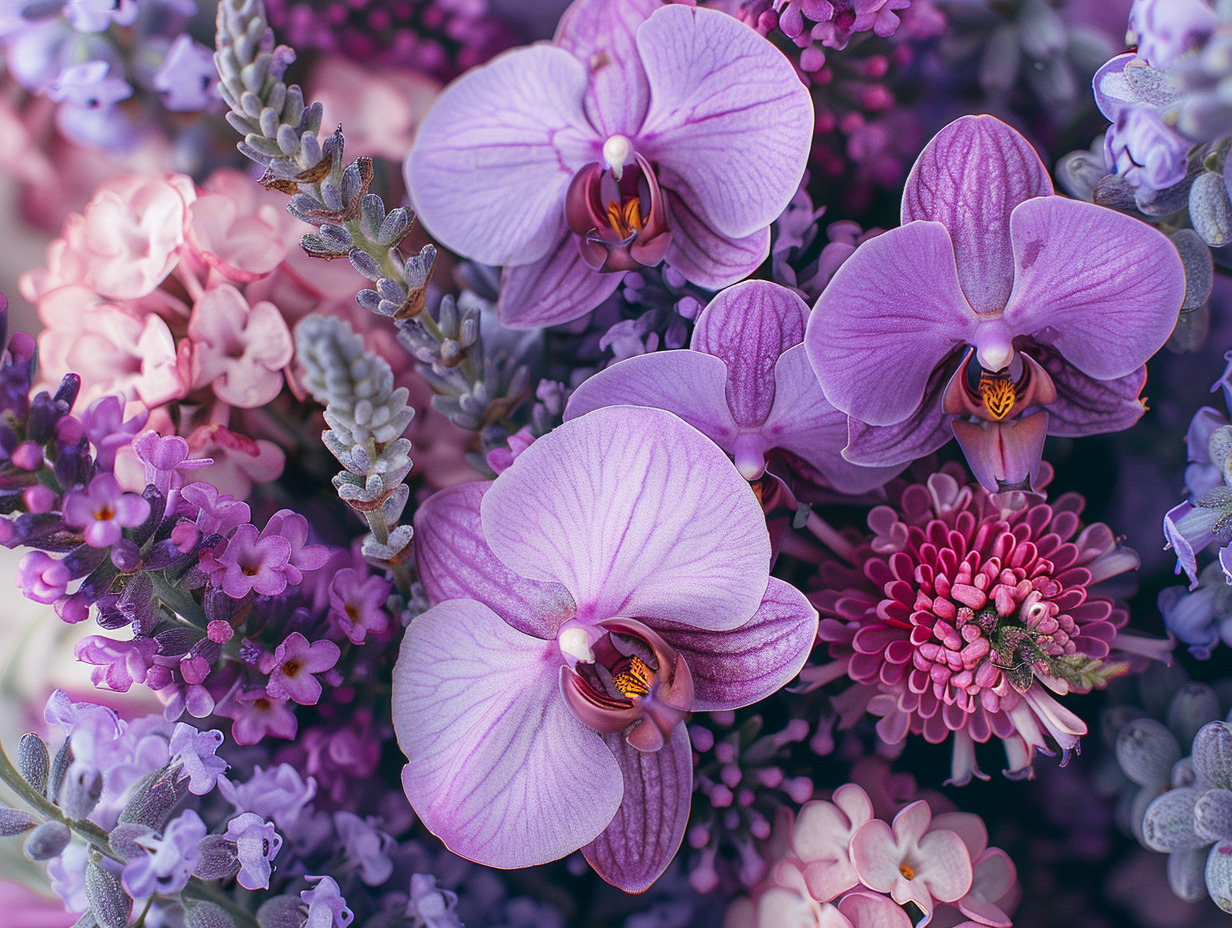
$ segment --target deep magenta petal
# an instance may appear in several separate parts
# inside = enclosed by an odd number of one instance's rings
[[[756,428],[765,421],[775,400],[775,364],[784,352],[802,342],[810,309],[794,290],[766,281],[747,281],[728,288],[715,296],[698,317],[691,343],[693,349],[721,358],[727,366],[726,397],[735,421],[743,428]],[[815,386],[817,379],[809,374]]]
[[[623,272],[600,273],[588,266],[578,248],[577,239],[563,224],[547,256],[533,263],[504,269],[497,309],[501,324],[511,328],[521,329],[560,325],[578,318],[593,310],[616,291],[624,277]]]
[[[649,101],[649,85],[634,42],[637,28],[662,4],[662,0],[577,0],[568,7],[557,28],[554,43],[572,54],[587,67],[590,73],[590,86],[586,94],[585,112],[594,128],[605,136],[634,134],[642,124]]]
[[[725,399],[727,368],[721,360],[708,354],[690,349],[679,349],[639,355],[619,362],[591,376],[573,392],[566,408],[565,419],[570,420],[602,407],[622,405],[653,407],[673,412],[729,452],[739,430]]]
[[[689,209],[724,236],[737,241],[769,226],[795,196],[807,161],[814,128],[812,100],[788,60],[773,44],[736,18],[715,10],[696,8],[680,4],[659,9],[639,28],[636,41],[649,82],[651,101],[638,141],[638,148],[659,171],[662,184],[688,202]]]
[[[821,296],[811,316],[805,338],[808,354],[828,401],[848,415],[870,425],[888,425],[906,420],[920,405],[935,369],[958,346],[970,342],[979,320],[964,298],[959,282],[953,245],[945,226],[935,222],[912,222],[865,241],[841,267]]]
[[[436,604],[451,599],[474,599],[486,605],[519,631],[543,639],[554,639],[560,625],[575,613],[573,602],[564,586],[526,579],[508,569],[495,555],[484,540],[480,519],[480,503],[491,483],[475,482],[446,488],[435,493],[416,511],[414,519],[414,551],[416,567],[430,602]]]
[[[581,105],[588,81],[585,67],[564,50],[540,44],[507,53],[471,71],[446,88],[418,126],[415,141],[404,167],[408,190],[420,221],[444,245],[470,258],[492,265],[519,265],[538,260],[547,254],[564,223],[564,194],[575,171],[594,159],[601,142],[588,124]]]
[[[589,622],[620,616],[648,621],[665,620],[712,630],[740,627],[758,609],[768,576],[771,546],[758,499],[720,448],[677,416],[662,410],[623,406],[600,409],[565,423],[532,444],[499,476],[485,495],[480,509],[485,537],[497,556],[519,574],[537,580],[561,583],[574,596],[580,621]]]
[[[623,790],[621,769],[598,735],[573,717],[560,695],[558,676],[562,661],[557,644],[519,633],[483,604],[470,600],[448,600],[420,615],[407,629],[393,674],[392,716],[398,742],[408,760],[402,776],[404,792],[424,824],[458,855],[492,866],[522,867],[557,859],[593,840],[610,822],[620,805]]]
[[[670,740],[659,750],[652,752],[640,751],[631,746],[618,733],[603,737],[624,776],[624,794],[619,809],[606,829],[593,841],[582,849],[584,856],[601,878],[627,892],[640,893],[649,888],[670,863],[681,843],[689,813],[692,785],[692,753],[685,724],[681,722],[673,731]]]
[[[1084,373],[1101,381],[1123,377],[1139,369],[1165,342],[1175,326],[1185,291],[1184,270],[1178,253],[1166,236],[1144,223],[1114,210],[1058,196],[1027,201],[1014,210],[1010,223],[1017,274],[1012,295],[1003,319],[1016,335],[1026,335],[1051,348]]]
[[[695,710],[710,711],[739,708],[764,698],[788,683],[802,667],[814,642],[818,620],[816,611],[802,594],[791,585],[772,577],[757,612],[745,625],[732,630],[712,632],[660,624],[656,626],[666,640],[683,655],[692,675]]]
[[[904,190],[901,215],[904,224],[914,220],[939,221],[949,230],[958,259],[958,272],[963,291],[975,312],[983,314],[996,313],[1005,307],[1014,283],[1014,265],[1010,250],[1010,216],[1015,207],[1029,198],[1047,196],[1054,193],[1048,173],[1033,147],[1019,133],[994,116],[965,116],[944,127],[924,148],[908,176]]]

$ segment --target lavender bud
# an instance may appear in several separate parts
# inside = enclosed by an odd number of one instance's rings
[[[208,902],[191,902],[186,904],[184,923],[186,928],[235,928],[235,922],[225,910],[218,906]]]
[[[51,765],[50,769],[47,796],[52,802],[57,802],[66,773],[73,760],[70,741],[66,740],[57,753]]]
[[[298,896],[292,895],[281,895],[268,900],[257,910],[257,920],[261,928],[302,928],[305,921],[305,913]]]
[[[82,766],[70,771],[63,788],[59,806],[68,818],[74,820],[85,820],[97,804],[102,792],[103,779],[100,771]]]
[[[39,825],[40,819],[25,811],[0,806],[0,837],[9,837],[25,833]]]
[[[73,928],[98,928],[98,923],[91,911],[88,910],[81,915],[78,921],[74,924]]]
[[[352,248],[348,253],[348,257],[354,269],[360,274],[370,280],[376,281],[381,278],[382,274],[381,268],[374,257],[359,248]]]
[[[1210,686],[1197,682],[1190,682],[1183,685],[1175,694],[1168,705],[1166,721],[1169,728],[1176,733],[1181,743],[1187,746],[1191,745],[1198,731],[1208,722],[1218,719],[1221,715],[1218,698]]]
[[[122,858],[127,861],[147,853],[147,849],[138,843],[139,839],[150,837],[156,833],[153,829],[147,826],[134,823],[120,823],[109,833],[109,842],[113,850]]]
[[[119,880],[92,860],[87,866],[85,878],[86,893],[92,913],[100,928],[123,928],[127,926],[132,907],[132,900],[124,891]]]
[[[147,775],[136,786],[132,796],[119,817],[119,822],[145,825],[157,831],[162,829],[174,809],[188,793],[188,779],[179,775],[178,769],[167,766]]]
[[[226,879],[238,873],[240,868],[236,843],[221,835],[207,835],[199,844],[200,858],[192,874],[204,880]]]
[[[20,739],[17,751],[17,767],[24,779],[38,792],[45,795],[50,763],[48,749],[40,737],[33,733],[27,733]]]
[[[29,859],[36,861],[45,861],[59,856],[68,845],[71,839],[71,831],[64,823],[56,821],[48,821],[34,829],[25,841],[24,852]]]
[[[1171,234],[1170,238],[1181,257],[1185,275],[1186,288],[1182,311],[1193,310],[1204,304],[1209,297],[1213,286],[1214,275],[1211,254],[1197,234],[1192,229],[1181,229]]]
[[[1175,737],[1162,723],[1149,718],[1140,718],[1131,722],[1121,730],[1116,743],[1116,757],[1123,771],[1132,781],[1141,786],[1157,786],[1167,783],[1172,767],[1181,756],[1181,749]]]
[[[1213,173],[1205,172],[1195,180],[1189,192],[1189,208],[1192,227],[1210,247],[1219,247],[1232,241],[1232,205],[1229,201],[1227,188],[1222,177]]]

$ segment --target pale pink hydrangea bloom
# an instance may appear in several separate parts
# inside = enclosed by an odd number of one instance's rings
[[[290,363],[294,352],[290,331],[275,305],[264,300],[250,305],[234,286],[222,285],[207,289],[195,303],[187,331],[192,347],[193,387],[200,388],[209,385],[219,399],[231,405],[243,408],[253,408],[271,401],[281,390],[283,383],[282,369]]]

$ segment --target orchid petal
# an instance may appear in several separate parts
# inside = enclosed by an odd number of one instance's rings
[[[525,329],[564,324],[584,315],[597,307],[617,290],[625,276],[619,272],[600,273],[589,267],[582,258],[575,238],[564,225],[545,256],[531,263],[506,268],[502,275],[497,310],[500,323],[508,328]]]
[[[658,751],[644,752],[631,747],[621,734],[606,735],[604,739],[624,777],[623,801],[607,828],[593,841],[581,849],[585,858],[603,879],[630,893],[644,892],[663,873],[681,844],[689,814],[693,777],[692,751],[684,722],[680,722],[672,732],[670,740]]]
[[[560,657],[557,644],[522,635],[483,604],[468,600],[450,600],[428,609],[408,627],[393,674],[393,718],[399,745],[409,759],[401,777],[406,795],[424,824],[457,854],[490,866],[521,867],[558,859],[593,839],[609,824],[620,805],[623,790],[620,767],[597,733],[573,718],[559,692]]]
[[[654,617],[711,631],[742,626],[756,612],[766,588],[770,546],[762,512],[753,492],[718,446],[670,412],[632,407],[608,407],[569,421],[528,447],[486,492],[481,509],[484,534],[493,550],[511,569],[528,578],[562,583],[572,594],[583,622],[619,616]]]
[[[582,383],[573,393],[566,408],[565,419],[571,420],[599,408],[621,405],[643,406],[664,409],[676,414],[729,452],[738,430],[724,395],[728,371],[723,361],[709,354],[689,349],[679,349],[634,356],[600,371]]]
[[[919,406],[934,370],[954,348],[971,341],[978,319],[960,290],[953,245],[944,225],[919,220],[867,240],[841,266],[821,296],[810,318],[804,344],[827,399],[846,414],[869,425],[890,425],[907,419]]]
[[[1005,307],[1014,282],[1014,265],[1009,248],[1011,212],[1027,198],[1048,196],[1054,192],[1047,171],[1033,147],[1020,134],[994,116],[964,116],[941,129],[921,152],[906,181],[902,206],[902,222],[930,220],[942,223],[949,231],[958,259],[958,274],[963,292],[977,314],[997,313]]]
[[[585,111],[592,125],[604,136],[619,135],[630,136],[637,132],[643,121],[649,101],[650,93],[645,73],[636,49],[635,36],[638,28],[655,10],[663,5],[662,0],[578,0],[568,7],[558,25],[554,44],[572,54],[590,69],[590,84],[585,103]]]
[[[769,225],[742,237],[730,238],[716,232],[676,192],[665,190],[670,227],[674,230],[665,257],[666,263],[698,286],[716,290],[733,284],[754,272],[769,254],[770,233]]]
[[[693,212],[726,237],[742,238],[769,226],[796,194],[809,154],[814,126],[812,100],[786,57],[768,41],[735,17],[713,10],[671,4],[657,11],[638,29],[637,42],[651,91],[650,107],[639,135],[639,147],[648,160],[657,165],[663,186],[679,194]]]
[[[726,397],[736,422],[743,427],[757,427],[765,421],[775,400],[774,366],[781,354],[802,342],[810,309],[794,290],[764,281],[747,281],[726,289],[714,297],[698,317],[691,343],[692,348],[720,358],[726,363],[728,374]],[[808,378],[820,394],[815,378],[810,371]]]
[[[771,577],[761,604],[754,615],[741,627],[720,632],[704,631],[658,622],[656,628],[666,640],[684,656],[694,681],[694,710],[715,711],[739,708],[764,698],[788,683],[801,669],[813,645],[818,621],[817,612],[801,592],[791,585]]]
[[[430,602],[434,604],[451,599],[473,599],[486,605],[518,631],[542,639],[555,639],[558,627],[575,613],[574,604],[566,589],[558,584],[532,581],[509,570],[493,553],[484,539],[480,519],[480,503],[491,483],[474,482],[452,486],[438,491],[419,507],[414,516],[414,548],[416,567]]]
[[[791,452],[820,473],[832,487],[842,493],[860,494],[881,486],[901,469],[901,464],[890,467],[871,467],[849,462],[843,456],[842,450],[848,440],[848,418],[829,403],[822,392],[804,346],[796,345],[779,358],[775,368],[776,391],[774,405],[761,430],[768,444]]]
[[[1129,216],[1091,204],[1053,196],[1024,202],[1013,212],[1010,223],[1017,277],[1003,320],[1017,334],[1029,335],[1053,349],[1085,374],[1100,380],[1119,378],[1135,372],[1164,344],[1174,328],[1185,293],[1184,269],[1175,247],[1159,231]]]
[[[902,465],[918,459],[939,449],[953,439],[952,417],[944,412],[941,401],[942,390],[949,376],[949,365],[941,365],[934,373],[925,392],[921,405],[907,418],[891,426],[870,426],[856,419],[848,419],[848,444],[843,450],[843,457],[850,462],[866,466],[887,466]]]
[[[1049,434],[1062,437],[1078,437],[1124,430],[1136,423],[1144,413],[1145,407],[1139,398],[1146,381],[1145,365],[1123,377],[1107,380],[1094,380],[1053,355],[1051,363],[1047,359],[1042,364],[1052,378],[1057,392],[1057,399],[1046,408],[1049,414]]]
[[[519,265],[538,260],[548,252],[564,224],[564,196],[574,173],[595,157],[597,143],[581,108],[588,81],[586,68],[568,52],[545,44],[507,52],[484,66],[470,71],[445,89],[419,125],[405,168],[407,187],[420,221],[446,246],[474,260],[493,265]]]
[[[981,484],[991,492],[997,492],[1002,489],[1028,489],[1034,486],[1041,465],[1043,448],[1048,431],[1049,413],[1041,411],[1019,420],[998,422],[955,420],[952,424],[954,434],[963,450],[972,473]]]

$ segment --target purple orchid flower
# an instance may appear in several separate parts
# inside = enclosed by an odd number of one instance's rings
[[[802,344],[810,309],[794,290],[766,281],[746,281],[720,292],[699,315],[690,348],[656,352],[629,358],[590,377],[572,394],[564,418],[572,419],[603,406],[628,405],[655,407],[674,412],[733,456],[739,472],[750,482],[762,477],[772,448],[789,452],[841,493],[861,493],[880,486],[901,468],[866,467],[846,462],[840,452],[847,439],[847,418],[825,399]]]
[[[734,708],[762,699],[789,681],[801,667],[815,637],[817,614],[801,593],[768,574],[771,547],[760,507],[749,486],[715,445],[670,412],[615,406],[572,420],[532,444],[493,483],[470,483],[437,492],[415,515],[415,559],[432,607],[409,625],[394,672],[393,717],[399,744],[408,758],[402,785],[417,814],[455,853],[495,867],[521,867],[557,859],[579,848],[601,877],[628,891],[642,892],[663,872],[682,840],[692,792],[691,748],[684,720],[690,711]]]
[[[891,465],[919,458],[956,436],[977,479],[988,489],[1029,488],[1038,474],[1045,435],[1078,436],[1127,428],[1141,416],[1145,361],[1166,341],[1176,322],[1186,286],[1180,257],[1168,239],[1150,226],[1110,209],[1055,196],[1044,165],[1024,137],[992,116],[971,116],[951,122],[924,148],[905,185],[901,226],[863,243],[838,271],[817,302],[804,342],[827,399],[850,417],[846,459],[866,465]]]
[[[795,195],[807,160],[813,129],[812,101],[788,61],[769,41],[735,18],[719,12],[655,0],[578,0],[565,12],[554,43],[514,50],[467,74],[447,88],[423,120],[404,168],[409,192],[422,222],[446,246],[474,260],[505,267],[498,310],[503,325],[522,328],[559,324],[580,317],[614,293],[627,270],[666,263],[697,285],[717,290],[750,274],[769,254],[769,226]]]

